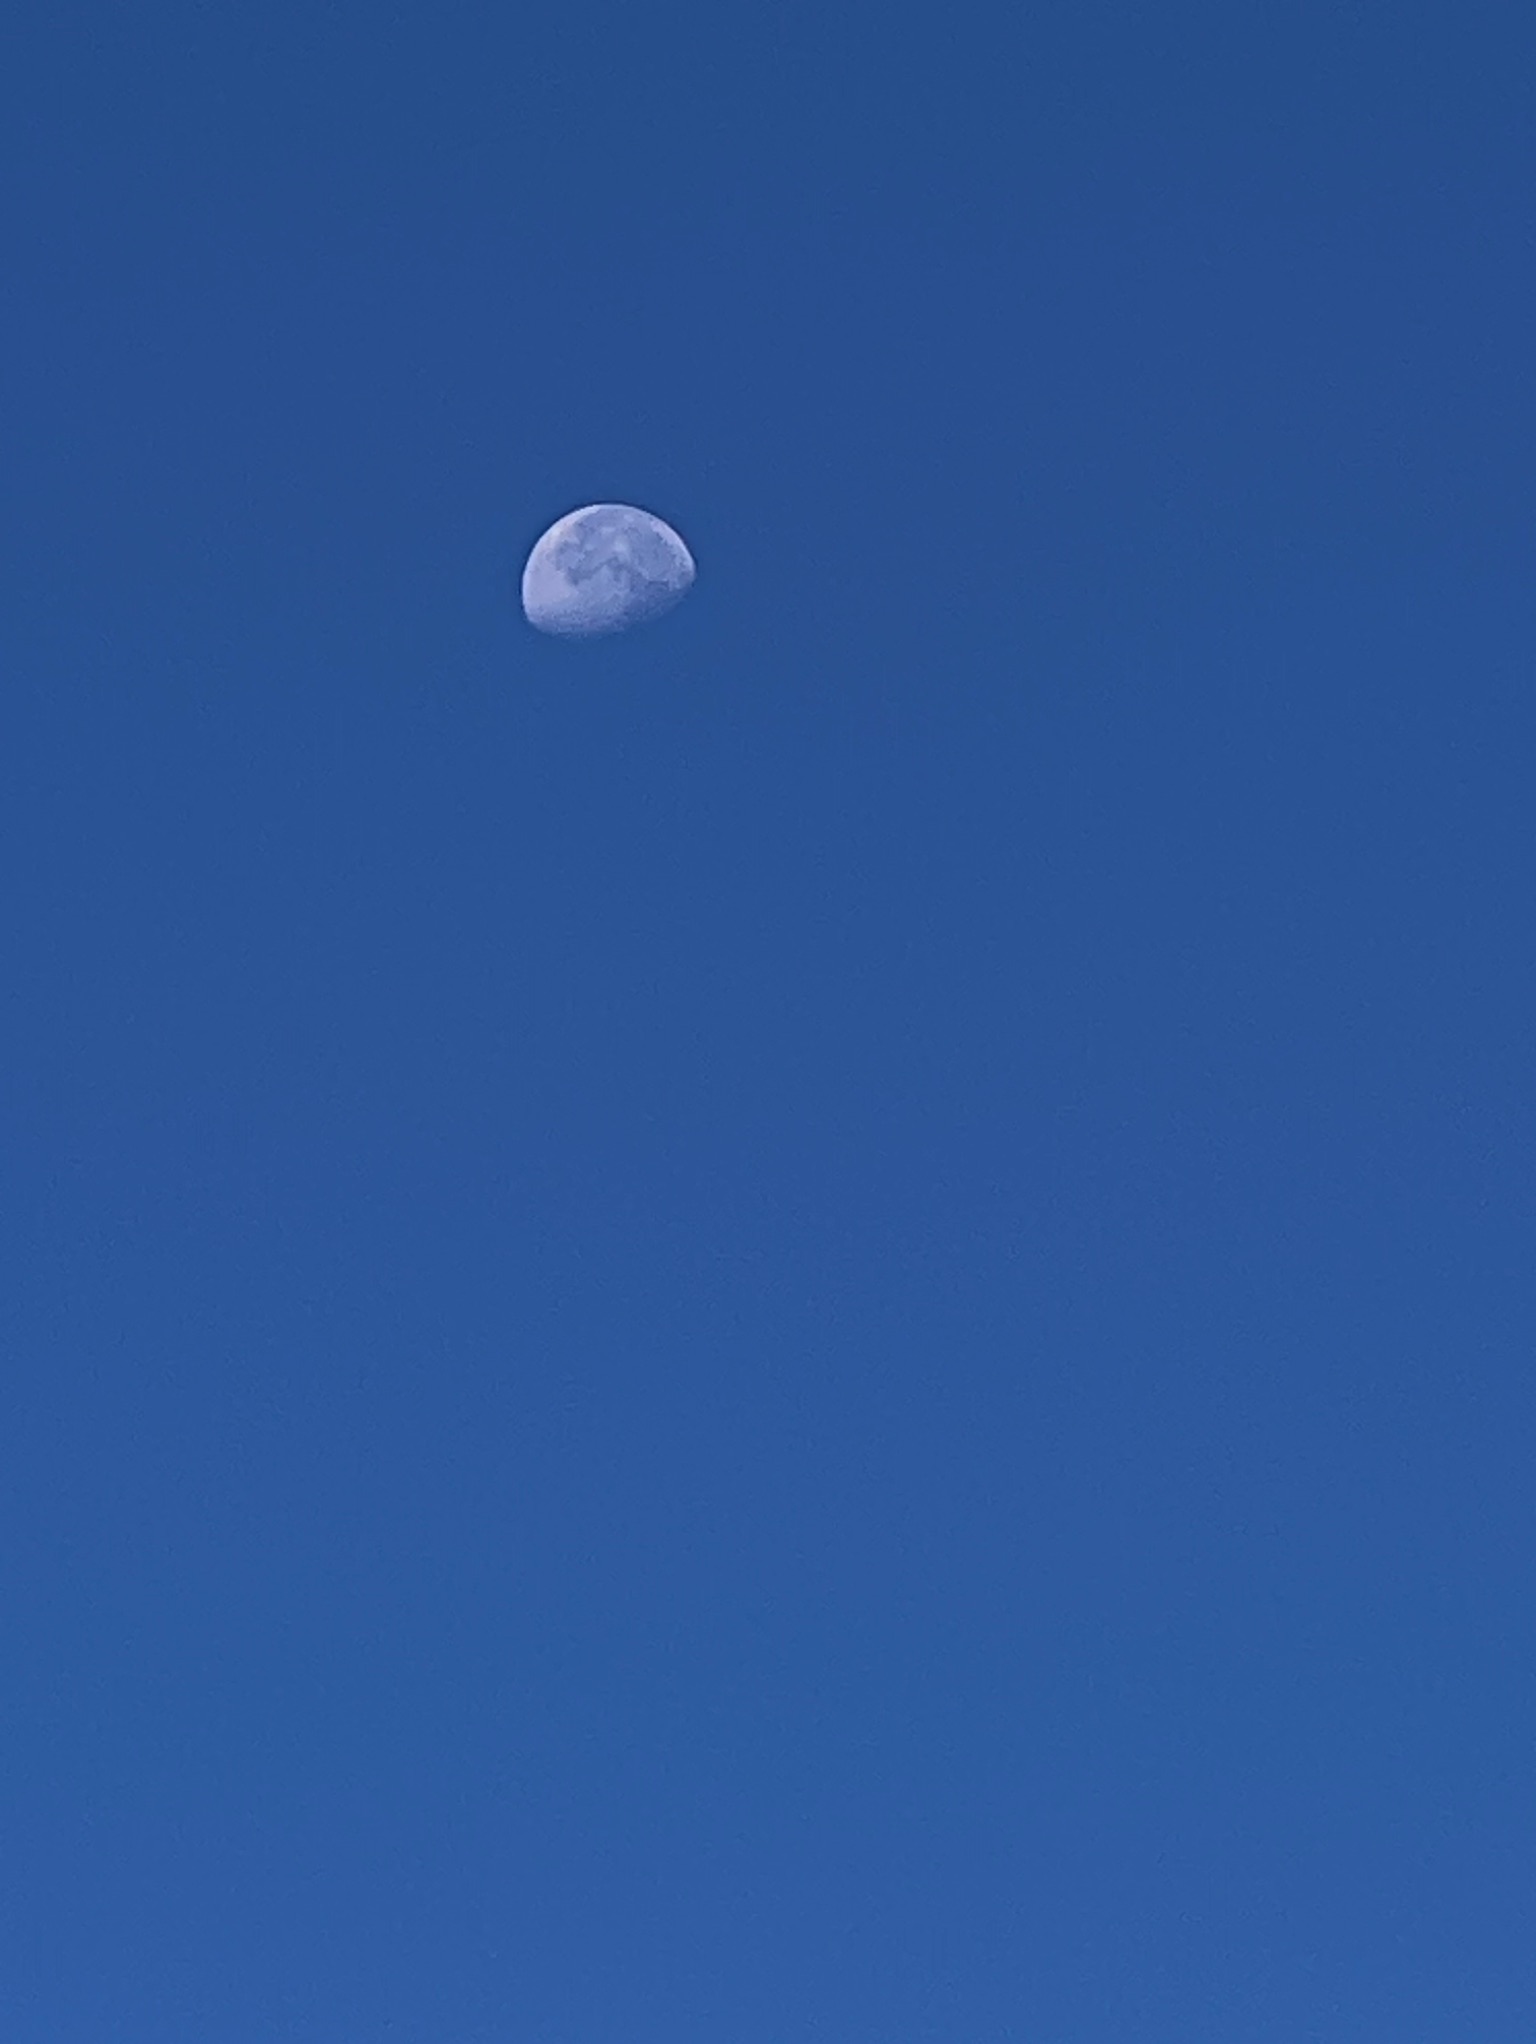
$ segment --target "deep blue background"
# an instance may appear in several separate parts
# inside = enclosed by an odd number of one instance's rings
[[[1061,5],[933,9],[23,4],[1,30],[0,1211],[0,2032],[8,2044],[905,2044],[1527,2043],[1536,2032],[1536,1190],[1534,18],[1527,6]],[[660,510],[698,554],[698,589],[666,624],[599,646],[539,641],[516,613],[515,573],[538,530],[576,502],[616,496]]]

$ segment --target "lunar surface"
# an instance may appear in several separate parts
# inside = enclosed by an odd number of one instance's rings
[[[684,542],[666,523],[648,512],[626,505],[600,504],[574,510],[557,521],[536,543],[525,566],[521,588],[523,608],[528,621],[542,632],[565,637],[592,637],[618,632],[670,610],[686,593],[695,578],[695,564]]]

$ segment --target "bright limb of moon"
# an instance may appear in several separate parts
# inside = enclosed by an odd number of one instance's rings
[[[567,513],[546,531],[532,549],[522,575],[522,606],[529,623],[544,633],[569,637],[593,637],[621,631],[670,610],[687,592],[696,575],[695,563],[680,536],[659,518],[633,506],[598,503]]]

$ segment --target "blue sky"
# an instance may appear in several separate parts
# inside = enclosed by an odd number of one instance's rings
[[[0,2025],[9,2044],[985,2044],[1528,2044],[1536,2019],[1533,1019],[1533,158],[1529,10],[1324,5],[811,10],[19,4],[0,29],[1,638]],[[664,623],[597,645],[538,639],[515,601],[526,547],[575,503],[648,505],[685,535],[700,581]]]

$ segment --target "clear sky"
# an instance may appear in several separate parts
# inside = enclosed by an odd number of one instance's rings
[[[0,940],[0,2038],[28,2044],[1526,2044],[1536,2035],[1536,825],[1535,16],[1527,4],[670,6],[15,3],[0,30]],[[595,645],[539,639],[516,605],[525,550],[560,513],[604,498],[653,508],[690,543],[700,580],[665,622]]]

